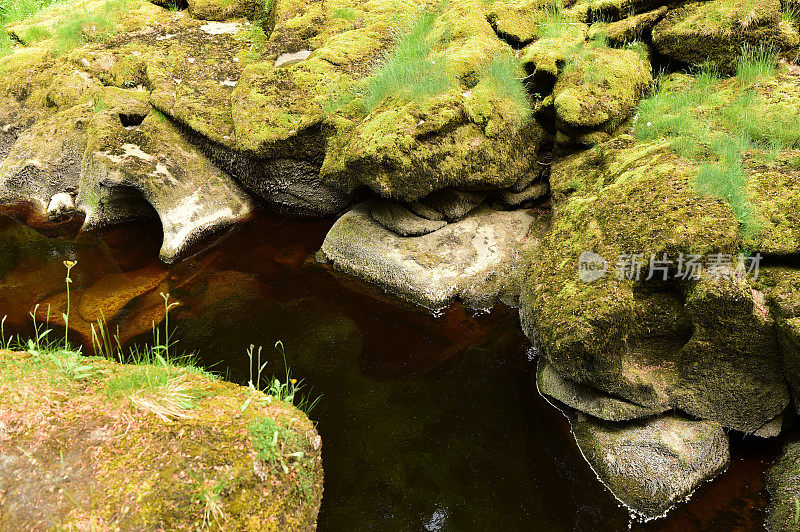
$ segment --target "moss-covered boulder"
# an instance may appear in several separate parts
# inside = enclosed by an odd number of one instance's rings
[[[273,6],[275,2],[259,0],[187,0],[189,11],[194,18],[208,20],[222,21],[239,18],[247,18],[255,21],[259,21],[269,16],[269,13],[264,13],[264,8]]]
[[[570,57],[568,62],[553,88],[553,105],[556,117],[556,124],[563,142],[571,141],[591,145],[603,140],[607,140],[616,129],[632,116],[639,100],[649,88],[652,81],[650,62],[636,50],[624,50],[601,47],[584,47]]]
[[[579,0],[575,1],[565,2],[569,7],[567,12],[574,17],[584,22],[592,23],[598,21],[613,22],[628,18],[636,14],[640,14],[662,6],[669,5],[671,2],[663,0]]]
[[[599,477],[617,498],[634,513],[645,519],[661,517],[674,505],[684,500],[700,485],[725,470],[730,460],[727,435],[720,424],[689,419],[674,415],[666,415],[629,423],[608,423],[577,413],[569,416],[572,429],[582,453]]]
[[[779,267],[771,267],[763,270],[758,281],[758,287],[765,293],[765,302],[769,307],[775,319],[786,379],[793,394],[795,408],[800,414],[800,270],[795,268]]]
[[[767,488],[771,497],[771,502],[768,517],[765,524],[767,529],[771,532],[787,532],[797,530],[800,526],[800,442],[796,437],[784,447],[782,456],[778,460],[767,472]]]
[[[679,157],[666,143],[637,143],[631,137],[616,140],[554,163],[550,181],[555,202],[552,228],[530,252],[531,268],[524,283],[521,299],[521,322],[528,336],[541,344],[544,355],[557,373],[571,381],[592,386],[611,395],[648,408],[677,407],[697,417],[713,420],[724,426],[753,433],[778,415],[789,402],[773,318],[764,308],[763,299],[748,282],[729,274],[688,282],[645,279],[651,258],[707,257],[716,253],[735,257],[741,243],[738,224],[730,208],[718,199],[696,193],[697,166]],[[578,267],[582,253],[591,252],[607,261],[607,274],[587,283],[580,278]],[[637,281],[633,274],[639,267],[644,274]]]
[[[28,353],[0,351],[0,443],[0,527],[7,530],[76,528],[196,530],[205,526],[223,530],[313,530],[322,495],[321,441],[313,425],[301,411],[274,398],[225,382],[197,370],[160,365],[125,365],[68,352],[41,352],[32,348]]]
[[[0,204],[33,203],[35,215],[28,219],[35,225],[45,225],[47,221],[47,211],[53,197],[60,193],[75,194],[79,186],[83,156],[86,146],[86,130],[95,110],[91,101],[71,107],[37,123],[18,137],[15,141],[0,169]]]
[[[671,10],[653,29],[652,36],[654,44],[659,53],[676,60],[691,64],[709,64],[723,71],[733,71],[743,46],[748,45],[754,47],[763,46],[786,50],[797,47],[800,39],[796,30],[782,20],[780,0],[722,0],[710,2],[693,2]]]
[[[666,5],[653,10],[633,15],[614,22],[599,21],[594,23],[589,29],[588,36],[591,39],[597,39],[606,38],[611,45],[620,46],[637,41],[651,42],[651,30],[659,20],[665,16],[668,11]]]

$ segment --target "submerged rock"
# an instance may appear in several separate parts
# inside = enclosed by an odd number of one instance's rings
[[[15,353],[0,350],[0,368],[9,378],[0,383],[0,504],[0,526],[3,530],[76,528],[192,530],[209,527],[221,530],[313,530],[322,497],[321,441],[311,421],[295,407],[242,387],[227,383],[199,370],[158,365],[121,365],[108,360],[71,353]]]
[[[688,498],[699,485],[721,473],[728,466],[730,459],[727,437],[721,425],[712,422],[692,420],[674,415],[665,415],[627,423],[607,423],[579,413],[570,417],[570,424],[582,453],[599,477],[617,498],[636,514],[644,518],[660,517],[676,504]]]
[[[786,445],[783,450],[783,454],[767,473],[767,489],[771,497],[771,503],[767,520],[765,524],[768,531],[773,532],[785,532],[796,531],[800,526],[800,441],[795,440]]]
[[[431,309],[440,309],[458,299],[475,308],[490,308],[498,298],[511,302],[515,301],[522,263],[518,251],[519,243],[531,233],[531,238],[536,238],[541,224],[530,211],[496,211],[484,206],[478,207],[460,221],[448,224],[441,229],[426,235],[410,238],[401,237],[376,222],[370,214],[374,204],[365,202],[344,215],[333,225],[320,250],[337,268],[364,279],[413,302]]]

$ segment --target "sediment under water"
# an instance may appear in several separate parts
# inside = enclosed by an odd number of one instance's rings
[[[530,377],[535,365],[534,351],[521,333],[515,311],[502,306],[480,316],[456,304],[437,318],[312,260],[332,222],[283,219],[264,214],[233,230],[212,248],[195,254],[170,269],[159,263],[160,228],[156,222],[130,224],[74,239],[49,239],[7,218],[0,218],[0,316],[7,315],[6,333],[31,333],[29,312],[39,303],[38,316],[59,314],[64,301],[64,259],[79,261],[72,273],[71,341],[88,342],[89,326],[102,309],[111,326],[129,343],[149,341],[151,324],[163,320],[162,291],[181,304],[170,314],[180,349],[198,352],[203,363],[233,381],[244,385],[250,377],[245,351],[250,344],[262,345],[268,373],[283,374],[283,363],[272,344],[282,340],[290,368],[323,398],[311,415],[323,439],[325,490],[319,521],[319,530],[627,530],[629,517],[583,461],[570,434],[566,419],[535,392]],[[759,529],[768,503],[762,473],[779,452],[779,442],[733,437],[730,469],[660,521],[632,525],[633,530],[682,530]]]

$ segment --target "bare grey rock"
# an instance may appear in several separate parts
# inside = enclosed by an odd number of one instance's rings
[[[126,128],[118,118],[119,110],[110,109],[99,113],[93,118],[89,130],[89,141],[83,167],[83,175],[77,206],[86,213],[85,228],[92,228],[120,221],[139,212],[136,208],[117,211],[108,204],[120,203],[120,196],[113,193],[117,188],[140,195],[156,212],[161,221],[164,237],[160,253],[161,259],[168,263],[174,262],[196,242],[216,231],[249,217],[252,207],[248,196],[206,156],[186,140],[175,126],[158,112],[149,113],[138,127]]]
[[[373,219],[386,228],[400,236],[420,236],[437,231],[448,224],[444,221],[435,221],[424,218],[418,216],[402,205],[398,203],[389,201],[378,201],[373,204],[370,213]]]
[[[478,207],[460,221],[448,224],[440,230],[418,237],[401,237],[376,222],[370,214],[374,204],[366,202],[349,211],[336,222],[327,235],[321,250],[336,268],[376,284],[393,293],[429,309],[440,309],[458,299],[475,308],[490,308],[498,298],[513,302],[518,294],[522,265],[518,252],[519,242],[528,235],[537,220],[527,211],[496,211],[484,206]]]

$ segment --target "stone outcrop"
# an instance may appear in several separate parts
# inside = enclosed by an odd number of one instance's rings
[[[797,47],[800,39],[796,29],[782,20],[780,0],[760,0],[749,2],[692,2],[670,11],[652,30],[653,43],[658,52],[673,59],[690,64],[710,63],[717,69],[730,72],[734,70],[743,46],[758,47],[773,47],[779,50],[786,50]]]
[[[250,389],[223,382],[201,371],[158,364],[122,365],[108,360],[67,352],[44,353],[0,351],[0,368],[9,378],[0,383],[0,497],[0,528],[7,530],[67,528],[185,530],[209,527],[221,530],[313,530],[322,497],[321,439],[304,413],[287,404]],[[280,443],[273,449],[268,445],[274,440]]]
[[[518,253],[519,243],[525,239],[537,239],[542,223],[531,213],[524,211],[502,212],[482,206],[475,209],[462,219],[423,236],[402,237],[376,222],[370,214],[374,207],[369,202],[358,206],[337,220],[325,239],[320,252],[337,268],[381,286],[386,290],[427,308],[438,310],[459,299],[474,308],[482,309],[491,308],[498,299],[514,303],[519,285],[522,261]]]

